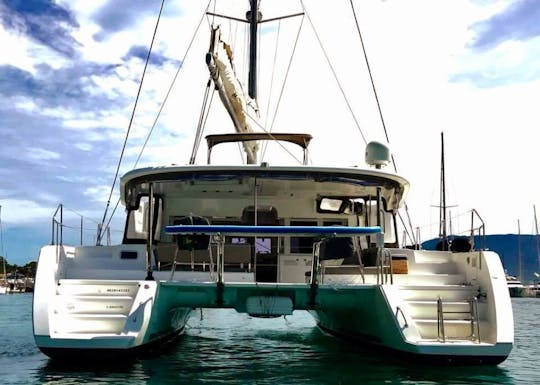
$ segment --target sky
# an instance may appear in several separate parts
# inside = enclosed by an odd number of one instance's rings
[[[246,71],[244,25],[202,16],[208,3],[194,0],[166,1],[134,116],[129,124],[161,2],[157,0],[0,0],[0,43],[5,52],[0,57],[0,189],[2,243],[0,251],[10,263],[24,264],[37,259],[40,247],[51,242],[51,219],[60,202],[64,205],[65,241],[79,242],[79,225],[82,216],[84,244],[95,242],[97,224],[102,219],[128,127],[130,131],[119,175],[133,169],[151,127],[155,125],[137,167],[188,163],[208,75],[204,60],[209,40],[209,25],[217,21],[235,49],[236,71],[243,77]],[[444,132],[446,161],[447,199],[454,233],[465,232],[470,226],[470,210],[475,208],[484,221],[487,234],[518,233],[534,233],[533,207],[540,203],[540,178],[535,177],[540,154],[537,148],[540,90],[540,4],[535,0],[456,0],[435,2],[431,0],[355,0],[354,4],[397,170],[412,184],[406,201],[413,226],[419,228],[423,241],[437,235],[440,173],[440,134]],[[307,132],[315,136],[310,147],[311,164],[364,167],[364,139],[386,142],[349,1],[324,2],[304,0],[305,15],[261,26],[259,97],[262,122],[275,131]],[[261,0],[263,18],[302,12],[302,2]],[[215,97],[204,134],[230,132],[233,128]],[[242,18],[247,7],[247,0],[209,2],[209,9]],[[225,147],[215,158],[217,163],[242,160],[237,149]],[[111,222],[113,242],[121,237],[124,211],[120,208]],[[285,161],[276,148],[267,150],[264,160],[274,164]],[[202,143],[196,161],[204,165],[207,154]],[[111,200],[110,214],[118,198],[118,182]]]

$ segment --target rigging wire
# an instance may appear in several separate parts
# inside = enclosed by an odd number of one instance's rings
[[[299,159],[280,142],[281,141],[276,140],[274,136],[262,125],[252,116],[248,114],[246,115],[258,126],[262,129],[264,133],[268,134],[272,139],[274,139],[277,144],[294,159],[300,164],[304,163]]]
[[[278,21],[278,26],[274,54],[273,61],[272,70],[270,82],[270,86],[268,96],[266,111],[265,121],[264,126],[267,127],[269,115],[271,98],[273,89],[275,69],[277,60],[277,56],[281,26],[281,20]]]
[[[211,0],[209,0],[200,19],[196,29],[194,33],[183,57],[172,80],[168,90],[159,109],[155,119],[148,134],[136,160],[133,167],[134,168],[137,166],[145,149],[150,137],[154,130],[158,120],[169,97],[173,87],[177,79],[189,52],[197,35],[205,15],[210,5]],[[118,198],[115,206],[110,216],[106,226],[102,226],[101,229],[107,228],[110,224],[122,198]],[[109,196],[109,200],[107,207],[109,206],[110,202],[111,196]],[[116,174],[115,182],[118,174],[118,169]],[[103,223],[105,219],[105,214],[102,222]],[[97,238],[101,240],[101,235]],[[150,55],[150,50],[148,55]],[[126,137],[127,140],[127,134]],[[125,148],[125,142],[124,145]],[[114,189],[114,183],[113,186]]]
[[[372,87],[378,110],[387,143],[390,144],[390,141],[382,111],[381,105],[379,101],[378,95],[373,77],[362,35],[354,5],[353,0],[350,0],[350,3],[359,37],[370,80]],[[410,216],[406,202],[404,202],[404,207],[410,228],[411,234],[409,232],[400,213],[398,211],[398,215],[404,226],[405,231],[411,240],[415,244],[419,241],[415,239],[414,232]],[[395,171],[397,174],[397,166],[393,154],[391,154],[392,163]]]
[[[350,2],[355,22],[358,33],[360,40],[363,53],[371,83],[376,102],[378,109],[379,114],[384,131],[387,142],[390,143],[382,111],[374,81],[372,74],[371,69],[368,58],[363,39],[358,20],[353,2],[353,0],[350,0]]]
[[[211,94],[210,91],[212,84],[212,79],[211,76],[206,85],[206,90],[205,90],[201,109],[201,113],[199,117],[199,121],[197,125],[197,130],[195,134],[195,139],[193,142],[193,148],[191,151],[191,156],[189,159],[189,164],[195,164],[195,159],[199,150],[199,147],[201,143],[203,131],[206,126],[206,122],[210,113],[210,106],[212,105],[212,101],[214,97],[214,93],[213,89]],[[210,102],[208,102],[208,98],[210,95]]]
[[[120,168],[130,132],[141,91],[149,61],[155,39],[165,0],[162,0],[158,16],[153,33],[152,38],[149,49],[147,55],[141,79],[138,89],[134,105],[132,111],[126,134],[117,166],[114,179],[111,188],[109,196],[103,217],[101,223],[103,224],[105,221],[112,197],[120,169]],[[100,229],[96,242],[98,246],[101,242],[102,234],[102,229]]]
[[[210,77],[207,83],[204,95],[200,114],[196,132],[194,141],[192,151],[189,162],[189,164],[194,164],[197,152],[202,136],[204,122],[206,121],[207,113],[208,108],[209,110],[208,100],[212,83],[212,78]],[[213,98],[213,91],[212,96]]]
[[[270,86],[268,94],[267,104],[266,109],[264,126],[268,128],[268,123],[270,107],[270,104],[272,96],[274,82],[274,78],[277,59],[277,57],[281,27],[281,20],[278,20],[278,27],[277,31],[276,42],[274,51],[272,69],[270,81]],[[264,159],[265,154],[268,143],[265,141],[263,148],[261,159]]]
[[[133,167],[136,167],[148,142],[150,137],[152,134],[154,129],[166,103],[167,102],[173,87],[176,82],[180,72],[183,67],[183,63],[184,63],[190,50],[204,18],[205,15],[208,8],[209,3],[208,3],[195,31],[192,37],[184,55],[181,61],[173,78],[166,94],[150,130],[142,147],[138,157]]]
[[[347,106],[358,129],[365,144],[367,144],[367,141],[352,108],[334,68],[324,47],[318,33],[304,4],[303,0],[300,0],[303,10],[308,20],[311,25],[314,32],[316,38],[320,46],[333,75],[343,96]]]
[[[298,43],[303,24],[305,15],[302,16],[293,47],[285,75],[275,109],[270,126],[268,132],[264,127],[263,130],[268,133],[272,131],[275,121],[277,114],[287,82],[290,71],[292,65],[292,61],[294,57]],[[267,146],[265,146],[260,160],[264,159],[264,157],[266,152]],[[297,157],[292,156],[297,160]]]

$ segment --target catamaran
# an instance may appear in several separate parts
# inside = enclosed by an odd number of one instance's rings
[[[367,168],[310,165],[308,149],[312,136],[306,133],[254,132],[252,118],[257,115],[256,94],[257,31],[263,20],[257,1],[253,0],[245,21],[249,27],[251,64],[248,93],[235,79],[230,46],[223,41],[218,28],[212,26],[210,48],[205,56],[212,80],[234,124],[236,133],[207,135],[208,165],[191,164],[135,169],[122,176],[120,186],[121,201],[126,210],[125,229],[121,245],[68,246],[62,242],[62,223],[54,220],[53,244],[41,248],[37,270],[33,308],[34,340],[41,351],[53,358],[128,356],[173,340],[181,335],[192,312],[198,308],[229,308],[256,317],[281,317],[300,310],[308,311],[322,330],[349,341],[386,349],[414,360],[467,364],[500,363],[509,355],[513,345],[513,314],[504,271],[497,253],[483,250],[427,251],[399,245],[397,217],[410,185],[405,178],[383,168],[391,162],[389,148],[378,142],[370,142],[365,149]],[[302,165],[276,166],[257,160],[259,143],[271,141],[291,144],[304,154]],[[211,164],[211,153],[217,145],[234,142],[243,146],[247,164],[228,166]]]

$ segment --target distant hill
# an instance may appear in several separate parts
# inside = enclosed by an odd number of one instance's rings
[[[537,235],[500,234],[495,235],[485,235],[484,248],[496,252],[500,257],[504,267],[510,275],[518,276],[519,272],[518,261],[518,241],[521,248],[521,259],[523,276],[522,278],[524,282],[532,282],[536,279],[534,272],[540,273],[540,269],[538,266],[537,241]],[[434,250],[440,239],[432,239],[422,243],[422,247],[427,250]],[[475,248],[478,249],[481,245],[481,241],[475,235]]]

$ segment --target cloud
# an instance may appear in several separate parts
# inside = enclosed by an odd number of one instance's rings
[[[0,21],[5,28],[25,35],[37,42],[67,57],[72,57],[76,55],[75,47],[79,45],[71,35],[71,31],[79,26],[75,17],[69,10],[60,6],[51,0],[22,0],[16,1],[0,0]]]
[[[0,106],[0,124],[2,128],[2,150],[0,154],[0,178],[4,192],[1,196],[5,199],[31,201],[38,205],[51,206],[50,197],[55,197],[68,205],[82,209],[95,208],[95,204],[81,199],[87,189],[95,185],[110,185],[111,178],[109,170],[95,166],[99,163],[110,165],[117,161],[117,154],[118,144],[102,129],[102,134],[90,151],[88,145],[79,145],[87,142],[87,132],[83,130],[73,130],[62,126],[62,117],[53,117],[30,111],[13,110],[6,106]],[[36,194],[37,190],[47,194]]]
[[[143,1],[121,0],[116,0],[108,2],[96,11],[92,17],[95,23],[100,27],[100,31],[93,36],[96,40],[101,41],[110,35],[132,27],[137,24],[141,23],[141,19],[148,17],[156,18],[160,8],[161,1]],[[177,5],[170,6],[166,4],[163,15],[168,16],[178,15],[182,12]]]
[[[527,40],[540,35],[540,4],[537,0],[518,0],[507,7],[501,12],[494,15],[488,19],[476,23],[471,26],[472,31],[476,33],[476,36],[470,44],[470,48],[477,50],[489,50],[508,40]]]
[[[472,24],[469,28],[476,36],[467,43],[462,51],[453,57],[458,67],[449,76],[449,81],[453,83],[468,83],[479,88],[490,88],[534,81],[540,78],[540,58],[537,53],[540,48],[540,25],[537,21],[540,17],[540,2],[528,0],[519,0],[512,3],[488,18]],[[494,3],[488,9],[492,12],[506,2]]]
[[[148,53],[148,47],[140,45],[136,45],[131,47],[128,52],[123,58],[124,60],[128,60],[132,58],[136,58],[142,60],[143,62],[146,61]],[[167,62],[167,61],[171,61],[175,63],[180,63],[175,60],[171,60],[167,58],[161,53],[154,50],[150,56],[150,63],[157,66],[161,66]]]
[[[51,67],[47,64],[35,64],[35,74],[11,65],[0,65],[0,76],[3,80],[0,84],[0,96],[16,98],[18,103],[22,108],[33,109],[37,107],[53,109],[58,108],[80,112],[99,111],[124,106],[127,102],[119,91],[108,95],[107,88],[102,88],[98,82],[103,78],[113,79],[118,77],[116,72],[117,64],[99,64],[88,62],[71,62],[67,65],[57,69]]]
[[[463,53],[458,59],[461,69],[450,75],[449,80],[454,83],[465,82],[472,84],[480,88],[488,88],[520,83],[526,83],[540,79],[540,58],[537,53],[540,49],[540,36],[526,41],[507,41],[488,51],[479,53],[479,52],[469,50]]]
[[[59,159],[60,155],[56,152],[55,152],[40,148],[30,148],[28,149],[29,151],[28,156],[30,159],[39,160],[46,160]]]

